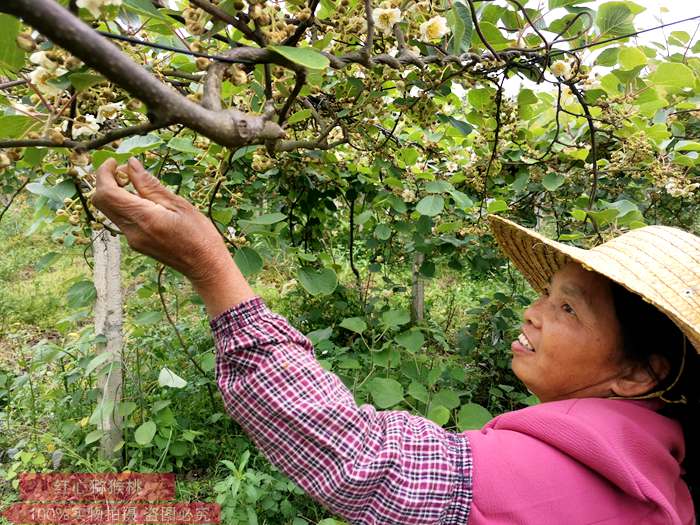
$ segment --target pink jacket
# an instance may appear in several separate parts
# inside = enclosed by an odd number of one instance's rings
[[[468,525],[591,525],[689,525],[695,522],[692,501],[687,487],[680,477],[680,464],[685,454],[683,435],[679,424],[655,412],[656,401],[628,401],[587,398],[545,403],[497,417],[480,430],[468,432],[473,455],[473,501]]]

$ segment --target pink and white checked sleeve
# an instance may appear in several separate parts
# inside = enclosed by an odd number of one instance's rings
[[[450,433],[426,419],[401,411],[378,411],[369,405],[357,406],[351,393],[336,376],[324,370],[315,359],[311,342],[280,316],[270,311],[260,298],[253,298],[223,313],[211,322],[217,348],[217,381],[228,412],[246,431],[266,457],[325,507],[355,524],[424,524],[463,525],[467,523],[472,497],[472,458],[466,434]]]

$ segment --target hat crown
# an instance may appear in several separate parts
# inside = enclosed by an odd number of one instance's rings
[[[497,240],[507,255],[535,289],[540,291],[563,264],[572,260],[615,281],[655,306],[669,317],[684,333],[695,348],[700,352],[700,237],[677,228],[664,226],[648,226],[632,230],[588,250],[550,240],[536,232],[520,226],[501,217],[491,216],[490,221]]]

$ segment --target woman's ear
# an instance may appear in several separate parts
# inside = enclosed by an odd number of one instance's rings
[[[670,365],[666,358],[655,354],[650,357],[648,366],[638,365],[631,365],[627,372],[614,381],[611,388],[616,395],[622,397],[631,397],[640,396],[648,393],[659,383],[664,380],[670,371]]]

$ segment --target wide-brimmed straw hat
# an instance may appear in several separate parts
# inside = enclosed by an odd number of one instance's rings
[[[700,354],[700,237],[676,228],[663,226],[648,226],[632,230],[591,249],[584,249],[551,240],[536,232],[501,217],[492,215],[488,217],[492,230],[501,248],[536,291],[540,294],[547,287],[554,273],[567,263],[573,261],[581,264],[584,268],[597,272],[618,283],[656,307],[665,314],[676,324]]]

